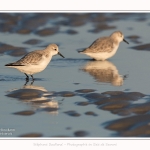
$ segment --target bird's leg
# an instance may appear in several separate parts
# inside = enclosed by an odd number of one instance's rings
[[[25,73],[24,73],[26,76],[26,81],[29,81],[29,76]]]
[[[25,84],[23,85],[26,86],[29,81],[30,80],[26,80]]]
[[[34,79],[30,84],[31,85],[34,83]]]
[[[33,75],[31,75],[32,79],[33,82],[34,80]]]
[[[31,75],[32,79],[32,81],[30,85],[32,85],[34,81],[34,79],[33,75]]]

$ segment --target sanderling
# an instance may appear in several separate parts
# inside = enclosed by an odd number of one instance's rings
[[[118,48],[121,41],[123,41],[127,43],[128,45],[129,43],[124,39],[124,35],[119,31],[115,31],[117,32],[113,32],[109,37],[105,37],[99,38],[93,42],[90,46],[82,51],[79,51],[79,53],[82,53],[87,55],[95,59],[96,60],[104,60],[109,58],[113,56],[116,52]]]
[[[15,62],[7,64],[5,66],[18,69],[19,71],[24,73],[26,76],[26,81],[29,81],[29,76],[27,75],[30,75],[31,76],[33,81],[34,81],[33,74],[38,73],[44,70],[47,66],[54,55],[58,54],[64,58],[64,56],[60,53],[57,45],[55,44],[52,44],[48,45],[45,49],[41,50],[36,50],[28,53],[23,57],[19,60]]]

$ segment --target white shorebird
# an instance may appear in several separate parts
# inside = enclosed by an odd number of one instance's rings
[[[33,81],[34,81],[33,74],[34,74],[38,73],[42,71],[46,68],[50,61],[51,61],[52,57],[53,56],[58,54],[64,58],[64,56],[60,53],[57,45],[55,44],[52,44],[48,45],[45,49],[41,50],[36,50],[28,53],[23,57],[19,60],[15,62],[7,64],[5,66],[18,69],[18,70],[26,75],[26,81],[29,81],[29,76],[27,75],[30,75],[31,76]]]
[[[90,46],[82,51],[79,51],[79,53],[85,54],[95,59],[96,60],[103,60],[107,59],[111,57],[116,53],[120,43],[122,41],[127,42],[125,43],[129,44],[124,38],[124,36],[122,32],[118,31],[115,32],[114,32],[108,37],[103,37],[99,38],[93,42]]]

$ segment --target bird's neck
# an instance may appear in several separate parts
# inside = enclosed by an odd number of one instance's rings
[[[53,56],[51,51],[47,49],[45,49],[44,52],[46,57],[50,57],[51,58]]]
[[[112,39],[113,43],[113,44],[118,45],[120,42],[118,39],[114,38]]]

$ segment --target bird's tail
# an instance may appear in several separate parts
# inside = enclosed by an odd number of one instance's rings
[[[78,53],[84,53],[84,52],[86,49],[85,48],[83,49],[78,50]]]
[[[78,53],[83,53],[83,51],[78,51]]]
[[[14,63],[10,63],[5,65],[6,66],[25,66],[20,64]]]
[[[8,63],[10,64],[6,64],[5,66],[13,66],[13,63]]]

